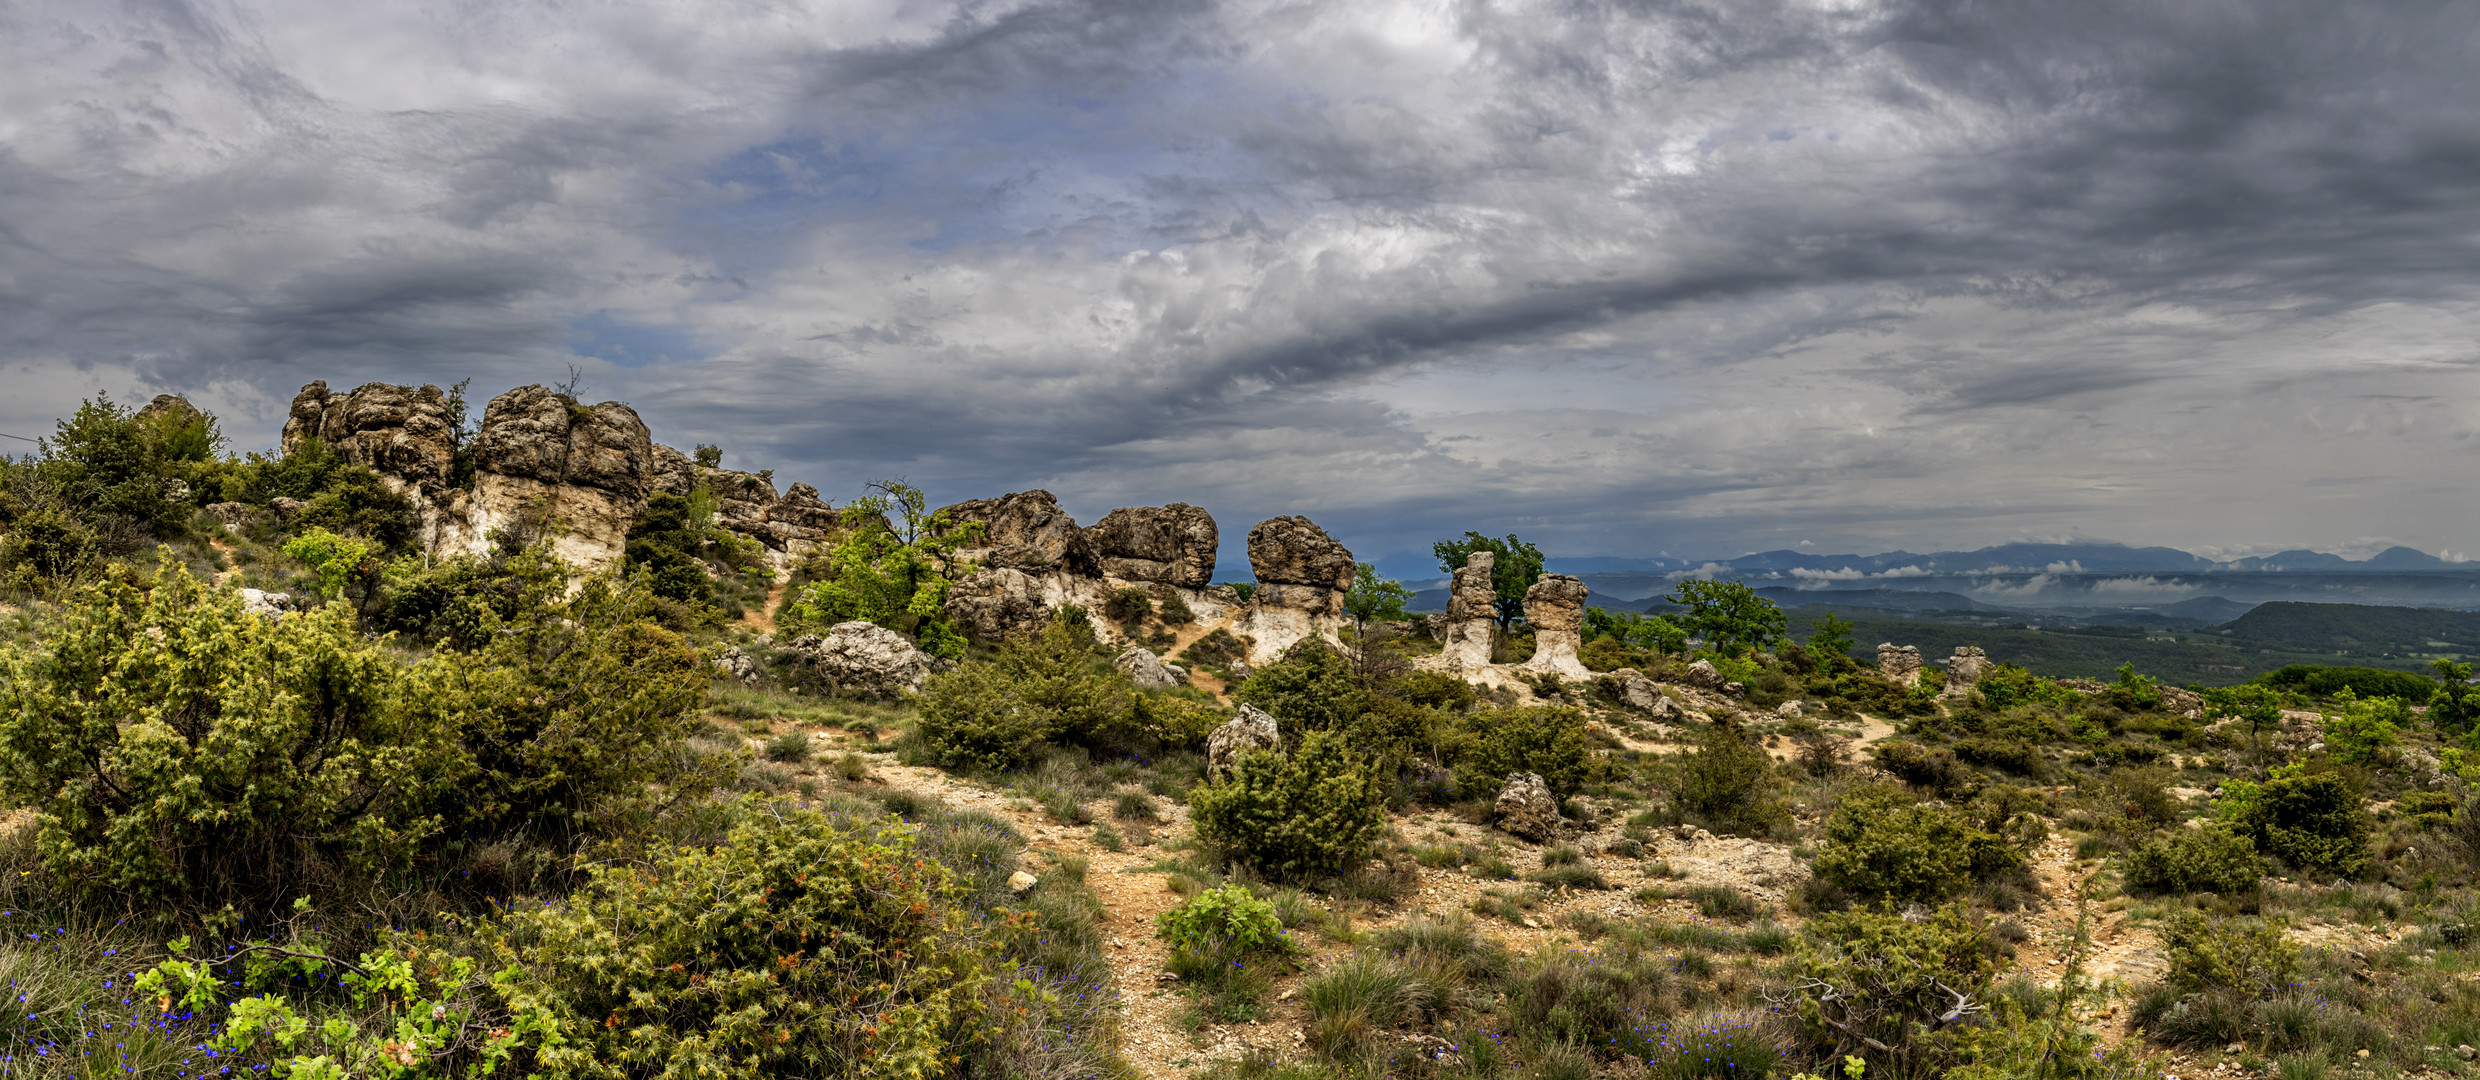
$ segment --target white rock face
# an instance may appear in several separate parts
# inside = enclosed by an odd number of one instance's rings
[[[1146,689],[1168,689],[1181,684],[1183,680],[1172,672],[1151,650],[1143,647],[1131,647],[1117,655],[1114,663],[1117,670],[1128,676],[1136,686]]]
[[[1947,680],[1939,696],[1944,699],[1969,699],[1978,680],[1995,667],[1979,646],[1958,646],[1948,664]]]
[[[1236,715],[1211,733],[1208,742],[1210,779],[1219,780],[1229,775],[1233,767],[1244,754],[1254,750],[1279,750],[1280,734],[1276,719],[1269,714],[1251,705],[1242,705]]]
[[[1535,632],[1536,646],[1534,656],[1523,665],[1527,670],[1555,674],[1566,678],[1589,679],[1593,676],[1578,658],[1583,611],[1588,589],[1581,580],[1569,575],[1543,574],[1528,591],[1525,600],[1526,619]]]
[[[1922,665],[1922,658],[1917,646],[1897,646],[1890,643],[1882,643],[1878,648],[1879,674],[1890,681],[1908,688],[1916,686],[1919,682]]]
[[[1776,710],[1776,716],[1786,719],[1798,718],[1804,715],[1804,704],[1797,700],[1790,700],[1782,703]]]
[[[252,588],[242,588],[240,593],[246,613],[273,620],[279,620],[294,609],[294,599],[290,594],[278,592],[268,592]]]
[[[760,677],[761,669],[757,659],[736,646],[727,649],[715,659],[716,666],[725,676],[746,685],[754,685]]]
[[[1541,776],[1531,773],[1519,773],[1511,776],[1494,804],[1501,828],[1513,835],[1538,842],[1545,842],[1556,839],[1562,831],[1563,821],[1557,802]]]
[[[840,691],[892,698],[901,693],[919,692],[923,678],[942,666],[942,662],[917,648],[902,635],[872,623],[857,621],[835,624],[824,638],[809,634],[795,640],[791,647],[806,656],[816,671]]]
[[[1495,624],[1494,553],[1479,550],[1469,555],[1465,566],[1452,574],[1449,605],[1443,624],[1442,650],[1437,662],[1442,671],[1479,670],[1490,664]]]

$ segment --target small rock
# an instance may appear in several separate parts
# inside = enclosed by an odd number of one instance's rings
[[[1008,881],[1008,887],[1012,893],[1021,895],[1027,892],[1037,884],[1039,878],[1028,872],[1020,870],[1011,875]]]
[[[1273,716],[1251,705],[1242,705],[1233,719],[1216,728],[1208,739],[1209,779],[1219,779],[1228,774],[1243,754],[1255,750],[1276,750],[1280,744],[1279,726]]]
[[[1129,647],[1116,657],[1114,665],[1118,671],[1128,676],[1135,685],[1143,689],[1169,689],[1179,685],[1183,681],[1173,674],[1154,652],[1143,647]]]
[[[2240,1053],[2244,1051],[2244,1044],[2235,1042],[2225,1048],[2225,1053],[2234,1054]]]
[[[1801,718],[1804,713],[1804,706],[1802,702],[1797,700],[1789,700],[1782,703],[1776,710],[1776,716],[1786,719]]]
[[[1556,838],[1561,831],[1562,821],[1557,802],[1541,777],[1533,773],[1518,773],[1511,776],[1494,804],[1500,827],[1511,834],[1528,839],[1545,842]]]
[[[2470,1061],[2480,1056],[2480,1051],[2467,1044],[2458,1044],[2454,1049],[2455,1055],[2462,1060]]]
[[[1690,664],[1683,673],[1680,681],[1696,688],[1710,690],[1721,690],[1728,682],[1708,661],[1700,659]]]

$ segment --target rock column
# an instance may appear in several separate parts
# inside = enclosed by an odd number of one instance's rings
[[[1946,682],[1940,696],[1946,699],[1969,699],[1979,679],[1994,667],[1979,646],[1958,646],[1949,662]]]
[[[1578,658],[1584,602],[1588,594],[1588,587],[1573,575],[1544,574],[1528,589],[1525,600],[1525,617],[1535,633],[1535,654],[1524,666],[1526,670],[1556,674],[1565,678],[1590,679],[1592,674]]]
[[[1447,670],[1477,670],[1489,666],[1495,629],[1494,553],[1476,550],[1470,554],[1465,566],[1454,571],[1444,631],[1441,666]]]
[[[1916,686],[1919,682],[1922,658],[1918,648],[1913,646],[1897,646],[1890,643],[1882,643],[1878,648],[1878,667],[1880,675],[1890,681],[1907,688]]]

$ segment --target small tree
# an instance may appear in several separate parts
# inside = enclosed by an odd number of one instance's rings
[[[1267,750],[1244,754],[1227,783],[1195,790],[1189,799],[1197,834],[1259,872],[1290,880],[1307,880],[1341,872],[1361,858],[1385,831],[1385,780],[1375,766],[1351,753],[1339,733],[1311,732],[1288,758]]]
[[[1681,621],[1687,630],[1702,636],[1713,650],[1729,655],[1768,648],[1788,640],[1788,619],[1779,607],[1741,582],[1689,580],[1680,581],[1675,591],[1662,599],[1690,608]]]
[[[345,598],[349,589],[360,588],[364,604],[368,603],[385,564],[375,557],[375,545],[359,539],[338,535],[324,528],[312,527],[282,546],[284,552],[317,574],[323,595],[332,600]]]
[[[1854,643],[1852,623],[1836,614],[1829,613],[1817,621],[1806,644],[1810,652],[1816,656],[1829,673],[1854,666],[1850,654]]]
[[[1354,583],[1345,596],[1345,609],[1355,620],[1356,639],[1366,641],[1366,624],[1372,621],[1398,621],[1405,618],[1405,605],[1413,599],[1413,593],[1394,579],[1380,578],[1373,564],[1357,563],[1355,569]]]
[[[1686,649],[1687,632],[1663,616],[1648,616],[1628,611],[1610,612],[1598,607],[1587,607],[1581,639],[1586,642],[1609,639],[1639,648],[1650,648],[1666,654],[1682,652]]]
[[[1433,554],[1438,558],[1442,571],[1450,575],[1463,568],[1469,556],[1480,550],[1494,554],[1493,574],[1494,604],[1501,634],[1508,631],[1514,619],[1523,615],[1524,596],[1543,572],[1544,558],[1540,550],[1512,533],[1502,538],[1492,538],[1468,530],[1460,540],[1440,540],[1433,545]]]
[[[1750,744],[1734,726],[1717,722],[1701,733],[1696,751],[1681,756],[1675,798],[1679,808],[1722,826],[1761,834],[1787,817],[1778,798],[1772,760],[1763,750]]]
[[[2209,715],[2246,721],[2252,739],[2260,740],[2266,727],[2279,725],[2281,718],[2281,698],[2279,693],[2268,686],[2252,683],[2207,689],[2202,695]]]
[[[2440,687],[2430,698],[2428,718],[2441,731],[2458,734],[2471,731],[2480,719],[2480,688],[2472,684],[2474,665],[2441,658],[2433,661],[2431,667]]]
[[[2225,782],[2218,812],[2236,830],[2249,836],[2257,851],[2273,855],[2302,870],[2356,879],[2366,872],[2370,859],[2368,839],[2373,827],[2361,799],[2345,777],[2335,773],[2305,775],[2296,764],[2276,771],[2276,776],[2260,785],[2239,781]]]
[[[853,620],[873,622],[912,635],[926,652],[952,659],[963,655],[964,637],[943,617],[943,604],[952,582],[974,568],[954,558],[954,553],[983,535],[981,522],[951,523],[946,510],[929,511],[923,490],[894,479],[869,484],[870,493],[849,505],[842,516],[845,534],[825,556],[816,582],[806,587],[787,609],[783,620],[791,628],[818,628]]]

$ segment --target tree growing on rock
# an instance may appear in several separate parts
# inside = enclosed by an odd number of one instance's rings
[[[1544,570],[1544,557],[1539,548],[1523,541],[1515,533],[1496,539],[1468,530],[1461,539],[1437,541],[1433,546],[1433,553],[1439,561],[1442,572],[1450,575],[1464,567],[1469,556],[1478,551],[1490,551],[1495,557],[1492,578],[1495,609],[1500,632],[1507,633],[1514,619],[1522,615],[1525,595]]]
[[[855,620],[877,623],[912,637],[927,653],[952,659],[962,655],[966,638],[940,614],[952,582],[974,568],[953,555],[982,536],[983,526],[977,522],[952,523],[946,510],[930,511],[923,490],[896,479],[869,484],[869,493],[850,504],[843,513],[844,536],[808,570],[815,578],[787,608],[782,622],[789,630],[815,629]]]

